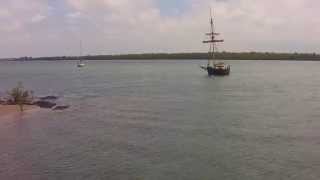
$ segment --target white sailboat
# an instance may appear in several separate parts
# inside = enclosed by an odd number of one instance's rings
[[[77,64],[77,67],[81,68],[85,66],[84,60],[82,58],[82,41],[80,41],[80,53],[79,60]]]
[[[78,61],[77,67],[79,67],[80,68],[85,66],[85,63],[84,65],[83,60],[79,60],[79,63]]]

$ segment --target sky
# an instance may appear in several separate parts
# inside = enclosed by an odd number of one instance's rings
[[[216,30],[221,33],[221,38],[226,41],[218,46],[219,51],[234,51],[239,52],[244,51],[295,52],[320,53],[320,1],[316,0],[1,0],[0,13],[0,57],[41,56],[62,56],[79,55],[79,42],[83,41],[83,53],[92,55],[101,54],[110,54],[164,52],[204,52],[208,49],[207,45],[201,43],[205,38],[205,34],[209,29],[209,22],[210,6],[213,10]]]

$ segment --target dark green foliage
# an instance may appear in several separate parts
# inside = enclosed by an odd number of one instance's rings
[[[54,60],[77,60],[81,59],[88,60],[148,60],[152,59],[157,60],[165,60],[163,59],[172,60],[180,59],[184,60],[189,59],[193,59],[197,60],[198,59],[202,60],[204,59],[208,59],[208,53],[147,53],[145,54],[133,54],[111,55],[99,55],[89,56],[91,55],[80,57],[69,57],[65,56],[59,57],[48,57],[30,58],[32,57],[24,58],[19,58],[14,60],[22,60],[26,61],[37,60],[45,60],[49,61]],[[291,60],[312,61],[316,61],[320,60],[320,55],[315,53],[284,53],[262,52],[217,52],[215,55],[217,59],[232,60]]]

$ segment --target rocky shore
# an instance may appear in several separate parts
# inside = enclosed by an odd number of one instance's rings
[[[60,98],[56,96],[46,96],[44,97],[40,97],[34,98],[34,100],[32,102],[24,104],[23,107],[24,112],[27,112],[33,109],[39,108],[50,109],[54,111],[60,111],[68,109],[71,106],[67,105],[61,105],[57,103],[57,100]],[[1,98],[0,96],[0,118],[6,116],[13,114],[16,114],[20,112],[20,109],[18,105],[13,103],[5,98]]]

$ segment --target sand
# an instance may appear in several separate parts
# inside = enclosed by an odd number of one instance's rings
[[[16,115],[20,113],[20,111],[19,106],[13,105],[0,105],[0,120],[3,117],[11,116],[12,115]],[[40,107],[35,106],[25,105],[24,108],[24,113],[27,112],[29,112]]]

